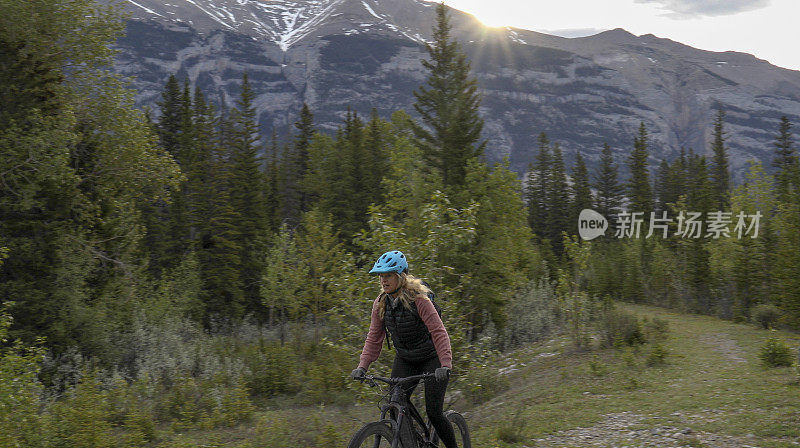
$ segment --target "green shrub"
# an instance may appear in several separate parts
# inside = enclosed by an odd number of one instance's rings
[[[157,394],[154,390],[158,387],[146,375],[130,383],[119,375],[115,375],[103,381],[105,387],[109,392],[107,396],[109,407],[108,421],[115,427],[133,427],[132,431],[141,431],[146,441],[152,441],[155,436],[155,419],[153,408]]]
[[[669,336],[669,325],[667,321],[659,318],[654,318],[649,321],[646,317],[643,321],[643,333],[646,341],[658,343],[659,342],[663,342],[667,340]]]
[[[11,324],[11,318],[6,310],[12,305],[6,302],[0,309],[0,446],[7,447],[21,446],[28,447],[44,446],[46,442],[43,432],[43,422],[38,412],[42,387],[37,378],[43,357],[43,349],[39,347],[25,347],[18,341],[9,348],[3,348],[2,344],[7,343],[7,331]],[[2,248],[0,248],[0,262],[2,259]]]
[[[295,375],[302,384],[302,389],[299,395],[300,401],[305,404],[340,404],[353,403],[355,396],[348,390],[349,373],[352,369],[353,360],[352,349],[326,341],[321,344],[309,344],[306,348],[304,356],[307,360],[301,372],[293,371],[288,373]]]
[[[172,421],[172,428],[177,431],[197,428],[210,429],[218,427],[231,426],[250,420],[255,410],[254,406],[250,400],[249,393],[243,382],[237,382],[234,378],[230,384],[226,378],[209,379],[185,376],[178,379],[165,395],[164,399],[158,404],[158,414],[163,421]]]
[[[104,391],[96,377],[96,372],[87,372],[76,386],[68,392],[63,399],[53,404],[50,408],[53,428],[55,433],[55,447],[84,448],[97,448],[112,447],[116,441],[112,434],[112,426],[109,421],[110,407],[108,400],[108,392]]]
[[[134,447],[143,445],[151,442],[156,439],[156,429],[155,422],[149,413],[134,409],[127,416],[125,420],[124,427],[127,431],[126,437],[127,441],[126,446]]]
[[[638,389],[640,386],[639,382],[635,377],[631,376],[627,378],[627,382],[623,385],[623,389],[630,391]]]
[[[274,416],[265,416],[258,419],[256,426],[256,434],[253,446],[260,448],[282,448],[292,446],[303,446],[296,443],[292,425],[282,416],[276,415]]]
[[[165,393],[163,398],[157,405],[157,414],[160,421],[171,421],[174,429],[180,431],[196,427],[204,418],[208,419],[214,407],[213,400],[210,393],[210,388],[204,386],[200,380],[189,376],[178,377],[170,389]]]
[[[606,347],[613,347],[632,346],[636,344],[643,344],[645,341],[641,325],[635,315],[620,310],[611,310],[604,313],[599,322],[599,330],[601,338],[601,343]]]
[[[800,348],[798,348],[798,355],[797,359],[798,361],[796,367],[797,372],[798,376],[798,381],[800,381]]]
[[[764,367],[788,367],[792,365],[793,361],[793,356],[790,348],[782,342],[778,337],[771,336],[761,348],[759,355],[761,362]]]
[[[602,363],[596,355],[595,355],[589,365],[591,374],[596,377],[600,377],[604,376],[608,373],[608,369],[606,365]]]
[[[647,366],[651,367],[666,364],[666,358],[668,353],[664,347],[660,344],[655,344],[651,349],[645,361]]]
[[[281,345],[277,343],[262,343],[258,345],[253,344],[242,348],[241,356],[249,372],[245,374],[246,386],[256,396],[271,397],[276,395],[297,393],[301,388],[300,377],[287,373],[300,371],[300,362],[294,350],[288,345]]]
[[[640,366],[637,359],[637,355],[639,354],[638,346],[634,346],[634,348],[625,348],[622,354],[622,360],[627,368],[633,370],[640,370]]]
[[[758,304],[753,310],[752,317],[755,322],[764,329],[768,329],[774,326],[780,317],[781,313],[779,309],[775,305],[769,304]]]
[[[315,446],[319,448],[338,448],[344,445],[342,438],[337,429],[337,426],[329,422],[324,427],[322,431],[318,434]]]
[[[544,278],[536,282],[531,282],[524,288],[512,295],[506,307],[506,313],[508,317],[498,341],[497,349],[506,350],[546,338],[552,334],[558,327],[557,307],[555,305],[555,293],[552,286]]]
[[[247,389],[244,385],[240,384],[232,387],[221,387],[216,390],[217,403],[212,415],[213,423],[214,427],[221,426],[233,426],[237,424],[251,420],[254,412],[255,408],[249,398],[249,393]]]
[[[492,366],[480,365],[471,366],[460,382],[461,389],[465,397],[471,404],[475,405],[483,403],[493,398],[500,393],[508,389],[509,385],[508,380],[503,376],[498,374],[498,370]]]
[[[489,400],[509,387],[508,381],[504,375],[500,375],[496,366],[500,355],[499,351],[491,349],[492,341],[486,337],[482,337],[474,344],[464,344],[463,351],[455,368],[457,374],[450,377],[448,388],[460,390],[466,400],[472,404],[479,404]]]
[[[511,419],[504,419],[499,425],[496,430],[496,435],[499,440],[506,443],[513,444],[521,442],[524,438],[523,432],[525,424],[522,413],[517,411]]]

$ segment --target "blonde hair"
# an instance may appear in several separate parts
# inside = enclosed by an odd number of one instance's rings
[[[406,273],[396,273],[399,278],[399,286],[398,290],[400,300],[407,309],[410,309],[412,302],[419,296],[421,296],[428,300],[427,294],[432,290],[423,284],[422,285],[422,280]],[[382,320],[384,316],[388,295],[387,293],[381,292],[378,297],[381,301],[379,307],[379,315]]]

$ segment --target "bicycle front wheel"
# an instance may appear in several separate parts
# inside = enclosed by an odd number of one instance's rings
[[[393,436],[393,432],[388,425],[382,422],[372,422],[361,428],[352,438],[348,445],[348,448],[391,448],[391,444]]]
[[[454,433],[458,448],[471,448],[471,441],[466,421],[462,415],[455,411],[451,410],[445,413],[446,418],[448,419],[453,427]],[[434,437],[441,447],[442,446],[441,442],[438,437]]]

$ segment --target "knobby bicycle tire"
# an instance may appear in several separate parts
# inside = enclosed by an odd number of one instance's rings
[[[468,428],[467,423],[465,419],[462,415],[455,411],[446,411],[446,416],[450,422],[455,426],[454,430],[456,429],[460,432],[462,444],[461,448],[471,448],[471,442]]]
[[[364,426],[357,432],[353,436],[348,444],[348,448],[376,448],[391,447],[393,432],[387,424],[382,422],[372,422]],[[371,437],[373,440],[368,442]]]
[[[462,415],[455,411],[451,410],[445,413],[445,417],[449,420],[454,427],[454,431],[458,432],[456,436],[460,435],[461,444],[459,444],[459,448],[471,448],[471,442],[466,421]],[[441,446],[441,440],[436,433],[433,439],[434,445]]]

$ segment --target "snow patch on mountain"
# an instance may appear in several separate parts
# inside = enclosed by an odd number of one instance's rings
[[[509,33],[508,34],[509,39],[513,41],[514,42],[527,45],[526,41],[519,37],[519,33],[518,33],[510,28],[511,27],[506,27]]]
[[[268,1],[256,0],[174,0],[169,3],[152,0],[126,0],[129,4],[148,14],[169,20],[176,16],[189,23],[198,25],[208,21],[205,31],[219,27],[212,24],[212,22],[227,30],[244,33],[259,38],[263,38],[276,43],[285,51],[293,44],[311,33],[329,17],[346,0],[272,0]],[[365,4],[372,14],[381,19],[369,6]]]
[[[308,34],[313,32],[315,28],[331,15],[339,4],[345,0],[336,0],[329,3],[325,8],[320,11],[313,11],[313,16],[303,24],[296,26],[296,20],[292,22],[291,27],[287,27],[288,31],[283,33],[277,40],[278,44],[284,52],[294,43],[300,40]],[[295,17],[298,17],[304,11],[301,9]]]
[[[375,17],[379,19],[384,20],[381,16],[377,15],[373,10],[366,2],[362,0],[362,3],[369,13]]]
[[[146,11],[147,13],[159,16],[160,17],[164,17],[164,16],[156,12],[151,9],[137,3],[132,0],[128,0],[129,2],[130,3]]]
[[[382,31],[409,39],[423,45],[427,41],[418,30],[404,21],[397,21],[392,12],[400,8],[404,11],[422,6],[429,7],[437,3],[420,0],[402,0],[403,6],[392,3],[385,4],[378,0],[174,0],[167,2],[154,0],[127,0],[134,17],[170,22],[185,22],[204,34],[219,29],[245,34],[258,39],[263,39],[276,44],[285,52],[294,44],[324,29],[325,34],[350,34],[369,31]],[[99,0],[106,3],[112,0]]]

